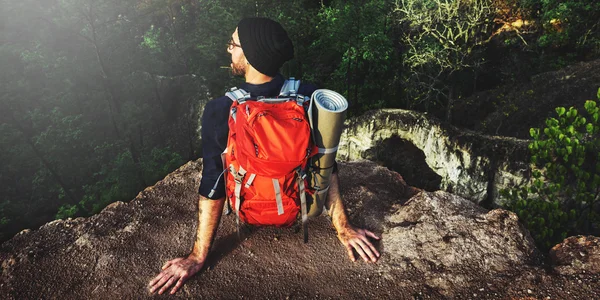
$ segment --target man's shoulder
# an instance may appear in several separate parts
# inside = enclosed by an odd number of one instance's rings
[[[224,95],[219,97],[218,97],[211,100],[206,104],[205,110],[207,109],[212,110],[229,109],[232,103],[232,100],[228,97]]]

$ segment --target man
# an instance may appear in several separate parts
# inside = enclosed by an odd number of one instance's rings
[[[150,291],[161,294],[174,285],[170,294],[175,293],[189,277],[200,271],[205,262],[222,215],[225,198],[225,191],[223,180],[219,180],[219,175],[223,169],[221,154],[227,145],[229,109],[232,103],[228,97],[224,96],[209,102],[205,108],[202,119],[203,163],[203,173],[199,190],[200,194],[198,224],[195,241],[192,252],[186,257],[170,260],[162,267],[162,272],[149,283]],[[286,32],[278,22],[264,18],[248,18],[240,21],[229,42],[227,51],[231,56],[231,67],[233,75],[245,76],[246,83],[240,87],[255,97],[277,97],[285,79],[277,72],[283,63],[293,58],[293,45]],[[367,230],[356,228],[349,223],[340,197],[337,173],[335,171],[331,178],[326,207],[331,217],[339,239],[346,248],[351,261],[355,261],[354,250],[367,262],[376,262],[380,255],[368,238],[380,239],[375,234]],[[309,95],[316,89],[308,85],[302,85],[298,92],[304,95]],[[215,183],[217,188],[211,193]]]

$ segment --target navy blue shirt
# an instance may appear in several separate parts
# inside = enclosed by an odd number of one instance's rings
[[[207,103],[201,121],[201,135],[203,158],[203,165],[202,176],[199,191],[199,195],[212,199],[219,199],[225,197],[224,179],[220,180],[212,197],[208,197],[214,185],[217,181],[223,169],[221,157],[222,152],[226,149],[229,129],[228,124],[229,112],[232,100],[226,96],[222,96]],[[260,96],[267,97],[274,97],[278,96],[285,80],[281,74],[277,74],[272,81],[258,85],[247,83],[242,84],[240,88],[250,93],[253,99]],[[316,89],[315,85],[301,83],[298,93],[310,97]],[[334,173],[337,168],[334,164]]]

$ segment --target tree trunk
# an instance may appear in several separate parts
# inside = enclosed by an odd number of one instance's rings
[[[454,94],[453,96],[454,87],[451,87],[449,92],[447,108],[446,113],[446,121],[451,124],[452,124],[451,116],[453,107],[454,105]]]
[[[32,140],[32,134],[27,131],[15,118],[13,112],[10,113],[13,123],[19,131],[23,135],[25,139],[27,144],[29,144],[35,154],[50,173],[55,181],[59,184],[64,191],[66,196],[69,200],[70,204],[76,204],[79,200],[72,193],[70,187],[68,187],[56,170],[52,165],[45,157],[41,151],[37,148],[35,144]]]
[[[94,48],[98,64],[99,64],[102,78],[102,83],[105,90],[109,97],[107,101],[108,102],[110,118],[116,134],[118,138],[121,138],[121,135],[119,127],[118,116],[120,116],[121,108],[117,95],[117,94],[112,85],[112,81],[110,75],[100,51],[97,40],[97,34],[95,24],[93,17],[93,8],[90,1],[90,5],[88,9],[88,15],[85,15],[90,26],[92,34],[92,38],[86,37],[87,41],[91,43]],[[116,115],[113,111],[113,106],[116,111]]]
[[[141,156],[139,151],[135,144],[133,137],[130,135],[128,136],[129,140],[129,149],[132,155],[132,159],[134,163],[136,169],[135,171],[138,178],[139,184],[143,187],[147,187],[148,185],[145,181],[143,177],[143,173],[141,167]]]

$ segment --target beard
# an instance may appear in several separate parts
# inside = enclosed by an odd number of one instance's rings
[[[244,76],[246,72],[246,64],[244,64],[240,62],[235,62],[230,65],[232,65],[231,68],[232,75],[237,76]]]

